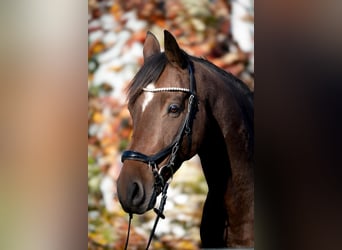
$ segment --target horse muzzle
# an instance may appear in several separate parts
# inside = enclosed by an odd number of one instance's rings
[[[153,208],[156,202],[157,193],[154,188],[154,178],[151,172],[146,170],[147,166],[139,162],[134,162],[128,161],[124,163],[130,166],[122,167],[122,170],[117,181],[117,187],[118,197],[124,211],[128,213],[142,214],[149,210]]]

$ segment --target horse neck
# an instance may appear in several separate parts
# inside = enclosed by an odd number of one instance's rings
[[[206,176],[209,187],[212,182],[214,186],[224,189],[224,184],[231,175],[240,176],[246,178],[251,178],[251,170],[254,164],[253,155],[254,138],[253,121],[253,106],[251,97],[246,95],[251,94],[234,76],[227,74],[222,74],[217,70],[201,63],[196,63],[197,70],[196,80],[199,98],[205,103],[208,123],[205,136],[199,152],[204,172]]]
[[[210,191],[212,189],[214,193],[218,195],[218,198],[222,197],[226,189],[227,180],[231,176],[231,172],[229,156],[227,150],[226,143],[217,123],[215,120],[211,120],[207,128],[208,133],[206,133],[201,146],[198,152],[203,170]]]

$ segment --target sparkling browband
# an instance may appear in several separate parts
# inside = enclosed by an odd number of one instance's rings
[[[190,90],[186,88],[172,87],[166,87],[164,88],[153,88],[155,89],[149,88],[143,88],[143,91],[150,92],[180,92],[191,93],[191,91]]]

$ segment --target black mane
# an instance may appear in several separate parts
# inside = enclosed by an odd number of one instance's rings
[[[245,95],[253,99],[253,94],[246,84],[229,72],[222,69],[218,67],[214,64],[207,60],[202,58],[192,57],[190,58],[194,61],[195,61],[199,62],[207,66],[207,68],[208,68],[230,80],[229,83],[235,87],[237,91],[243,95]]]

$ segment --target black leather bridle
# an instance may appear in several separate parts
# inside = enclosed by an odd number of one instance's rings
[[[190,80],[189,85],[190,89],[173,87],[161,88],[153,88],[155,89],[144,88],[143,91],[156,93],[161,92],[182,92],[189,93],[187,114],[182,125],[179,130],[177,135],[172,143],[168,146],[157,153],[153,155],[148,156],[142,153],[134,151],[128,150],[123,152],[121,159],[122,163],[126,160],[130,160],[139,161],[148,164],[152,171],[155,179],[154,188],[155,196],[159,195],[163,189],[165,185],[165,179],[173,176],[174,170],[175,159],[184,135],[188,135],[189,149],[190,152],[191,142],[192,125],[197,109],[197,101],[195,80],[193,71],[193,67],[190,61],[188,61],[188,69]],[[157,166],[168,156],[170,156],[168,163],[164,166],[160,168]]]

